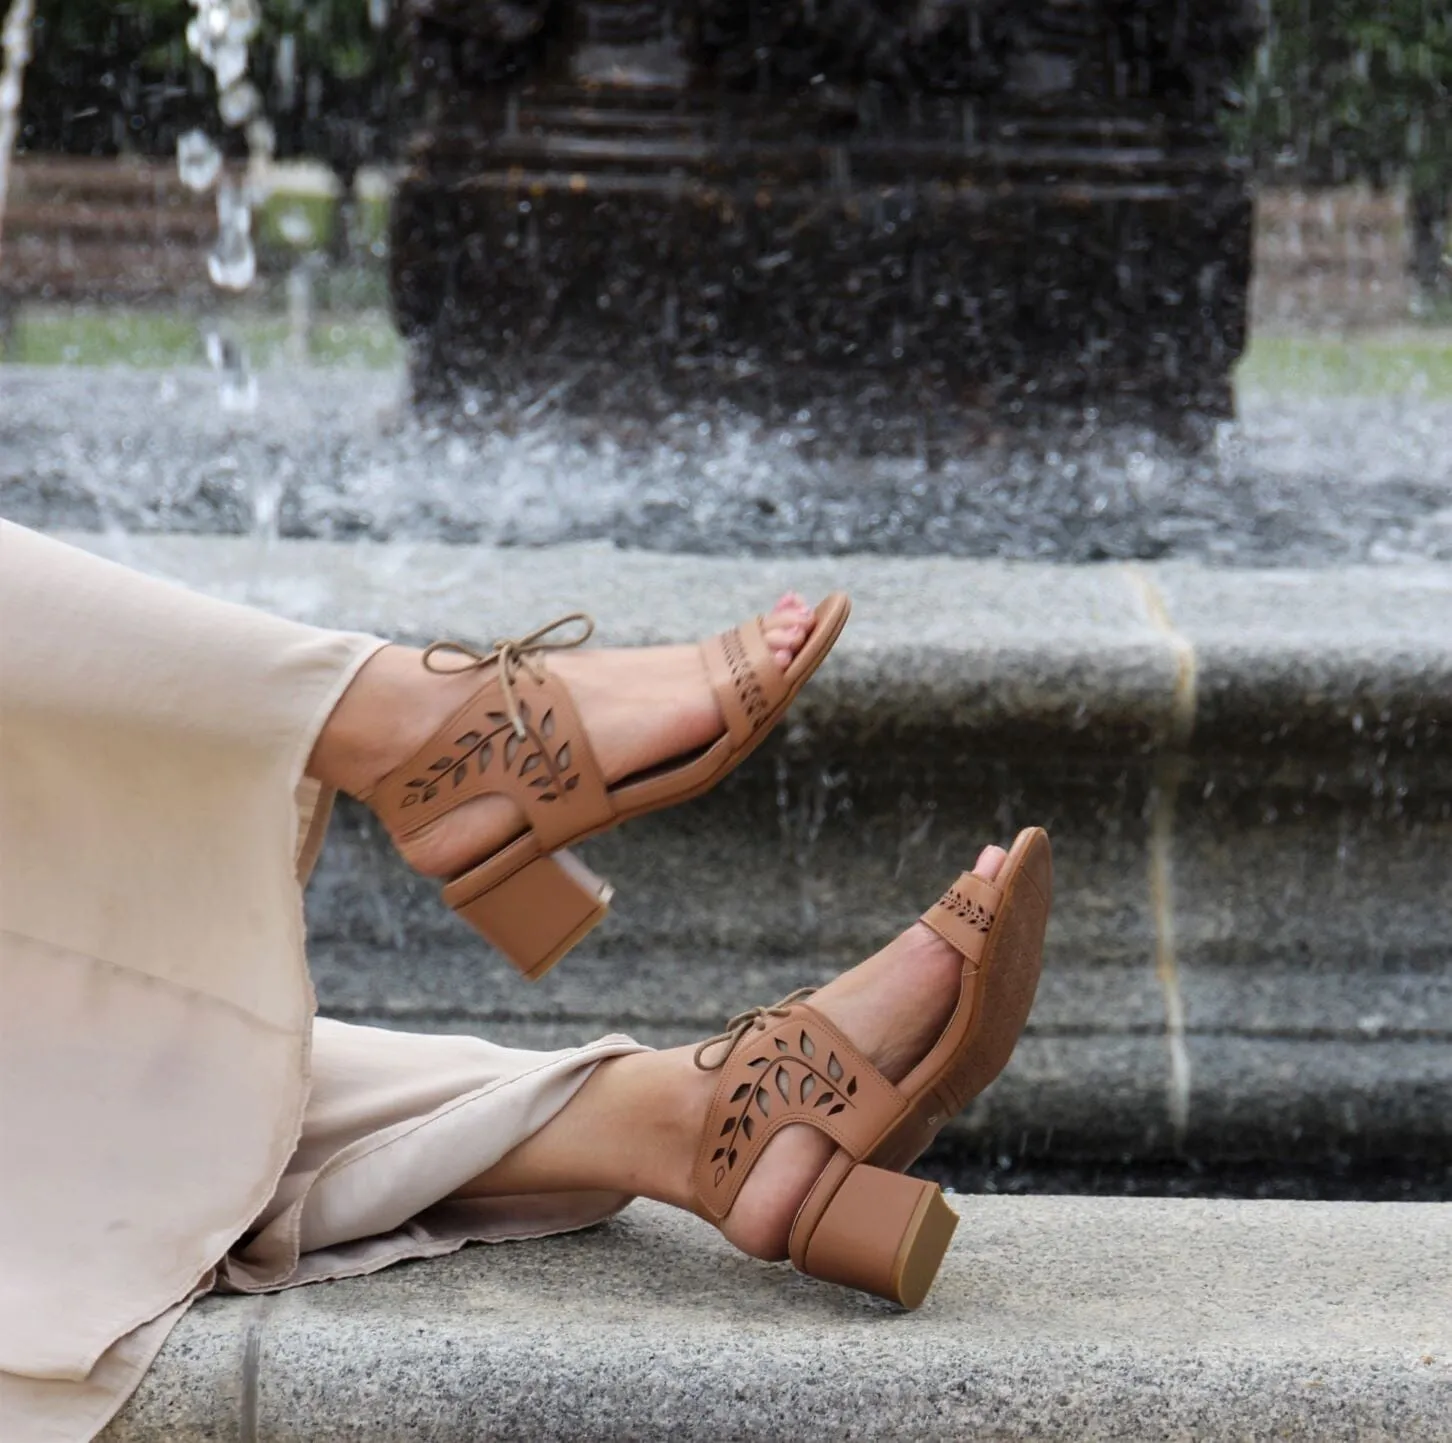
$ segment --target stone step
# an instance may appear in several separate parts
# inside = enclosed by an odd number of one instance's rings
[[[268,1443],[459,1443],[593,1439],[772,1440],[791,1438],[1046,1440],[1389,1440],[1446,1443],[1452,1405],[1452,1204],[1337,1204],[957,1196],[962,1223],[928,1303],[914,1315],[740,1256],[695,1218],[642,1202],[602,1227],[572,1236],[491,1247],[273,1296],[205,1298],[179,1325],[136,1395],[103,1436],[105,1443],[194,1443],[228,1437]]]
[[[1445,566],[1244,571],[1179,564],[1086,567],[868,558],[746,560],[629,553],[595,545],[508,550],[423,544],[260,543],[230,537],[86,538],[83,543],[210,591],[313,621],[417,639],[517,632],[578,604],[596,613],[604,642],[677,641],[718,629],[784,589],[851,589],[856,610],[840,644],[775,740],[707,799],[634,823],[581,849],[619,889],[612,918],[538,987],[521,984],[395,858],[362,808],[342,806],[308,901],[314,970],[325,1011],[399,1026],[482,1029],[502,1039],[581,1038],[624,1025],[649,1041],[677,1041],[715,1029],[726,1014],[825,977],[897,932],[991,839],[1039,822],[1054,836],[1058,892],[1039,1003],[1009,1072],[957,1125],[959,1140],[1006,1152],[1091,1157],[1452,1156],[1452,622],[1452,573]]]

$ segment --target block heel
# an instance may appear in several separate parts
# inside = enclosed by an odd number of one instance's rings
[[[499,951],[529,980],[538,980],[606,916],[614,889],[568,852],[562,851],[533,860],[498,880],[487,882],[479,890],[470,887],[471,872],[445,888],[445,899],[452,909]]]
[[[1051,847],[1043,829],[1027,828],[1019,834],[993,880],[965,872],[921,919],[962,957],[957,1003],[937,1040],[902,1080],[891,1082],[826,1015],[805,1001],[812,989],[800,989],[773,1006],[749,1008],[696,1048],[695,1066],[718,1075],[693,1167],[693,1209],[721,1227],[764,1149],[782,1129],[804,1123],[831,1139],[835,1149],[798,1210],[789,1235],[790,1259],[800,1272],[916,1309],[933,1284],[958,1222],[936,1185],[903,1174],[945,1123],[992,1082],[1007,1062],[1029,1015],[1039,977],[1052,893]]]
[[[811,1277],[860,1290],[915,1310],[921,1304],[932,1286],[959,1220],[936,1184],[864,1164],[849,1167],[824,1207],[814,1207],[811,1197],[794,1225],[790,1251],[797,1268]]]

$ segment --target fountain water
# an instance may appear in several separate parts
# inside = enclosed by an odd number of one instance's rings
[[[202,130],[196,128],[179,137],[177,148],[178,173],[186,187],[200,193],[216,188],[218,233],[206,264],[212,283],[222,291],[242,292],[252,285],[258,270],[253,235],[253,210],[262,197],[261,170],[273,153],[273,130],[261,112],[261,93],[248,77],[248,47],[261,25],[261,12],[256,0],[189,0],[196,12],[186,26],[187,47],[213,74],[217,89],[217,110],[224,127],[244,129],[249,155],[248,175],[240,182],[225,175],[221,150]],[[249,410],[256,404],[257,382],[250,373],[241,339],[214,326],[206,336],[206,353],[218,375],[222,405],[229,411]]]
[[[0,31],[0,245],[3,245],[4,218],[8,193],[9,168],[17,134],[24,73],[30,52],[30,33],[34,11],[33,0],[12,0],[3,27]]]

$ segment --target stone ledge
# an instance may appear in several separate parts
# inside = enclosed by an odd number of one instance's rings
[[[592,611],[609,645],[691,640],[720,628],[792,585],[812,595],[840,587],[854,594],[855,614],[833,656],[800,703],[806,721],[844,706],[872,714],[875,731],[947,724],[957,731],[1009,727],[1028,737],[1046,724],[1062,742],[1096,744],[1109,728],[1117,752],[1190,739],[1197,748],[1238,732],[1278,752],[1313,737],[1345,746],[1421,744],[1447,769],[1452,723],[1452,568],[1349,566],[1322,571],[1213,569],[1186,563],[1074,566],[929,558],[724,558],[620,551],[602,542],[506,549],[418,542],[263,541],[236,537],[62,533],[63,539],[215,595],[321,625],[369,630],[400,639],[484,638],[519,631],[572,607]]]
[[[991,838],[1040,822],[1054,835],[1058,897],[1031,1031],[1003,1079],[958,1126],[973,1145],[1065,1157],[1452,1156],[1452,1118],[1441,1104],[1452,1076],[1452,959],[1446,925],[1452,858],[1452,568],[1348,568],[1319,572],[1210,570],[1182,564],[1082,567],[874,558],[733,560],[619,552],[602,545],[516,550],[184,537],[76,539],[206,590],[317,622],[402,634],[486,637],[581,604],[599,615],[603,641],[683,640],[725,624],[792,582],[811,592],[848,585],[858,606],[839,647],[766,749],[708,797],[587,843],[586,860],[619,887],[611,918],[540,987],[523,988],[394,856],[364,809],[342,805],[307,902],[314,970],[324,1011],[409,1027],[455,1026],[496,1036],[597,1035],[622,1025],[650,1041],[703,1035],[740,1007],[828,977],[896,933]]]
[[[668,1439],[676,1443],[805,1438],[1042,1440],[1281,1439],[1446,1443],[1452,1399],[1452,1205],[956,1197],[963,1224],[930,1301],[914,1316],[742,1257],[696,1220],[650,1203],[583,1235],[489,1248],[263,1299],[207,1298],[181,1323],[134,1399],[104,1434],[105,1443],[191,1443],[241,1436],[263,1443],[470,1443],[476,1440]]]

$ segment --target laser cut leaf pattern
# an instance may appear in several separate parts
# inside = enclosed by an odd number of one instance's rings
[[[817,1113],[822,1116],[835,1116],[852,1107],[858,1088],[857,1076],[849,1074],[833,1050],[813,1038],[810,1027],[802,1027],[794,1044],[781,1034],[775,1035],[763,1050],[745,1060],[745,1066],[756,1075],[756,1082],[741,1081],[730,1094],[731,1113],[724,1121],[711,1157],[714,1185],[719,1188],[735,1173],[739,1162],[748,1169],[761,1142],[753,1136],[761,1125],[774,1117]],[[825,1062],[817,1061],[825,1052]]]
[[[995,914],[976,901],[966,896],[955,886],[949,888],[940,899],[938,905],[953,913],[965,922],[968,926],[981,933],[987,933],[991,927]]]
[[[473,729],[455,739],[454,750],[429,764],[427,775],[409,779],[401,808],[433,803],[442,796],[446,802],[473,777],[487,776],[493,769],[500,786],[488,790],[506,791],[510,779],[531,789],[533,801],[555,802],[579,786],[579,773],[572,768],[572,747],[568,736],[557,747],[553,741],[558,726],[553,707],[546,710],[535,726],[528,702],[519,702],[519,715],[526,734],[520,737],[505,712],[492,711],[487,715],[492,728],[487,734]],[[502,746],[495,744],[503,736]]]
[[[730,676],[742,708],[755,731],[764,723],[770,711],[770,703],[751,663],[739,628],[733,628],[722,636],[722,646]]]

